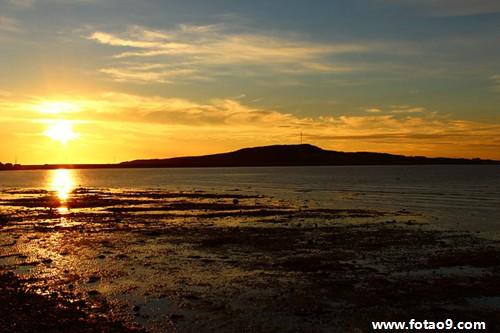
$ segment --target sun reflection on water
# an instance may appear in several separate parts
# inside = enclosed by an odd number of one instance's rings
[[[67,213],[68,209],[67,202],[70,197],[70,195],[76,186],[75,180],[75,176],[73,170],[62,169],[51,170],[49,176],[49,182],[48,184],[49,190],[54,192],[59,200],[60,206],[57,210],[61,213]]]

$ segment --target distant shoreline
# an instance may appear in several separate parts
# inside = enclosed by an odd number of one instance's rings
[[[137,160],[111,164],[50,164],[36,165],[0,164],[0,171],[37,170],[70,169],[127,169],[150,168],[206,168],[229,167],[282,167],[315,166],[349,166],[404,165],[500,165],[500,161],[479,159],[451,158],[434,158],[419,156],[407,156],[382,153],[362,152],[343,152],[324,150],[318,147],[306,144],[299,145],[278,145],[240,149],[232,152],[200,156]]]
[[[47,165],[49,166],[41,165],[29,165],[8,169],[0,169],[0,172],[17,171],[57,170],[58,169],[86,170],[115,169],[115,170],[128,169],[205,169],[228,168],[258,168],[291,167],[289,168],[298,167],[346,167],[351,166],[355,167],[384,166],[449,166],[453,165],[456,166],[476,166],[480,165],[487,166],[498,166],[500,163],[495,161],[494,163],[481,163],[473,164],[475,163],[435,164],[353,164],[331,165],[254,165],[232,166],[130,166],[110,165]]]

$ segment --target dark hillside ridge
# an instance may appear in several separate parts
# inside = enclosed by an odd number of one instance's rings
[[[430,158],[418,156],[407,156],[367,152],[342,152],[325,150],[309,144],[299,145],[276,145],[241,149],[233,152],[215,154],[211,155],[162,159],[149,159],[129,161],[116,164],[50,164],[38,165],[0,164],[0,171],[13,170],[28,170],[65,168],[70,169],[107,169],[130,168],[164,168],[203,167],[233,167],[256,166],[324,166],[347,165],[418,165],[457,164],[493,164],[500,165],[500,161],[476,159],[452,158]]]
[[[138,160],[120,163],[120,167],[232,167],[255,166],[311,166],[344,165],[415,165],[438,164],[498,164],[498,161],[476,159],[430,158],[418,156],[412,157],[382,153],[360,152],[343,152],[324,150],[316,146],[305,144],[299,145],[276,145],[241,149],[233,152],[191,157],[183,157],[164,159],[158,159]]]

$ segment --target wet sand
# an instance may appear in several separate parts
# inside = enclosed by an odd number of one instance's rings
[[[77,188],[66,200],[44,190],[5,190],[0,195],[0,270],[1,312],[9,314],[0,320],[0,331],[39,332],[55,332],[56,317],[64,329],[76,332],[131,332],[142,328],[152,332],[370,332],[370,322],[376,320],[402,321],[413,318],[423,320],[485,321],[489,331],[498,331],[500,314],[500,242],[469,233],[439,229],[418,212],[328,209],[309,202],[292,202],[236,190],[225,193],[97,189]]]

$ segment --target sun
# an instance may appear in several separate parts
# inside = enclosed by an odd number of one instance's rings
[[[44,133],[47,137],[66,145],[69,141],[73,140],[78,137],[78,134],[73,131],[72,123],[68,121],[62,120],[58,120],[51,124],[48,128]]]

